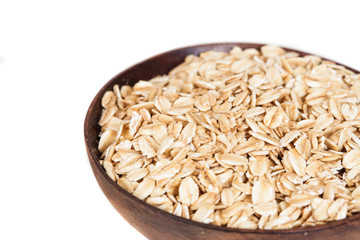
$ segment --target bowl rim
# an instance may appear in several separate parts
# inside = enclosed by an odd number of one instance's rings
[[[234,42],[221,42],[217,43],[210,43],[191,45],[170,50],[154,55],[146,59],[136,63],[120,72],[106,82],[93,99],[87,111],[84,123],[84,136],[86,148],[88,154],[89,162],[93,164],[107,181],[110,184],[119,192],[137,203],[142,205],[157,214],[161,214],[167,217],[173,218],[173,220],[182,222],[186,224],[192,224],[201,228],[205,228],[210,230],[231,232],[238,233],[274,234],[289,234],[302,233],[306,234],[306,232],[318,231],[350,224],[353,222],[360,220],[360,213],[355,213],[354,215],[341,220],[336,220],[319,225],[302,227],[298,228],[264,230],[266,229],[242,229],[203,223],[190,220],[167,212],[147,203],[144,201],[136,197],[121,187],[107,175],[105,171],[99,162],[100,158],[95,155],[90,146],[89,133],[89,121],[96,103],[102,96],[105,89],[114,84],[115,81],[123,74],[135,68],[140,65],[159,57],[188,49],[205,47],[217,51],[217,47],[221,46],[225,47],[242,46],[250,46],[245,48],[254,48],[258,49],[262,46],[268,44],[264,43]],[[278,45],[287,51],[290,51],[298,53],[302,56],[307,55],[312,55],[321,57],[322,60],[327,60],[344,67],[359,75],[360,72],[357,70],[335,61],[325,58],[318,55],[291,48],[289,48]]]

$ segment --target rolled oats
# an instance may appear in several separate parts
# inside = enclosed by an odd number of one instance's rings
[[[360,104],[360,76],[345,68],[315,56],[301,56],[278,47],[262,46],[260,50],[235,47],[228,53],[212,51],[202,53],[198,56],[190,55],[167,75],[156,77],[147,81],[140,81],[133,86],[114,86],[113,91],[106,91],[101,102],[103,110],[99,123],[101,130],[98,148],[102,155],[101,163],[109,177],[127,191],[146,202],[172,214],[196,221],[230,227],[254,229],[282,229],[323,224],[329,221],[342,219],[360,211]]]

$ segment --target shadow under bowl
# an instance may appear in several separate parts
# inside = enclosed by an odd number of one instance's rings
[[[102,97],[106,91],[112,90],[113,85],[133,85],[140,80],[148,80],[156,76],[166,74],[173,68],[182,62],[186,56],[190,54],[197,55],[201,52],[212,50],[229,52],[234,46],[238,46],[243,49],[250,48],[260,49],[263,44],[241,43],[215,43],[185,47],[160,54],[143,61],[123,71],[107,82],[94,98],[88,110],[85,121],[84,130],[86,147],[89,160],[96,179],[102,190],[111,203],[120,214],[135,228],[145,236],[152,240],[175,240],[179,239],[214,240],[234,240],[249,239],[263,240],[286,239],[315,239],[319,240],[340,239],[360,239],[360,213],[339,221],[335,221],[322,225],[284,230],[253,230],[230,228],[200,223],[188,220],[168,213],[148,204],[129,193],[108,177],[99,162],[100,158],[100,154],[97,148],[98,144],[100,128],[98,124],[102,111],[101,102]],[[302,56],[311,54],[292,49],[284,48],[285,50],[299,53]],[[354,72],[359,74],[359,71],[346,67]]]

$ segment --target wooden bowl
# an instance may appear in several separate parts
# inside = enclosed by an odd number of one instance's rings
[[[216,43],[186,47],[170,51],[157,55],[139,63],[123,71],[107,82],[94,98],[89,108],[86,116],[84,129],[85,133],[85,141],[89,160],[96,179],[102,190],[111,203],[122,216],[135,228],[145,236],[150,239],[157,240],[197,239],[198,240],[228,240],[255,239],[260,240],[283,239],[315,239],[319,240],[326,239],[360,239],[360,214],[338,221],[334,221],[326,224],[313,227],[296,228],[287,230],[252,230],[229,228],[195,222],[170,214],[146,203],[129,193],[108,177],[99,162],[99,158],[100,154],[97,148],[98,144],[100,128],[98,124],[102,109],[101,104],[102,97],[105,92],[112,89],[113,85],[117,84],[121,85],[128,84],[132,85],[139,80],[147,80],[162,74],[166,74],[174,67],[182,62],[187,55],[192,54],[196,55],[202,52],[210,50],[225,51],[229,51],[232,47],[237,46],[244,48],[259,48],[264,44],[238,43]],[[293,51],[303,55],[310,55],[307,53],[291,49],[283,48],[288,51]],[[359,71],[346,67],[354,72],[359,73]]]

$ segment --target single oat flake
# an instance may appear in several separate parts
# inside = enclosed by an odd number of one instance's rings
[[[100,162],[109,177],[135,196],[169,213],[195,221],[233,228],[262,229],[285,229],[306,226],[311,226],[345,218],[360,211],[360,75],[334,63],[315,56],[301,56],[297,53],[286,51],[280,47],[267,45],[257,49],[242,49],[235,46],[229,53],[212,51],[187,56],[183,63],[173,69],[166,75],[158,76],[147,81],[140,80],[133,86],[114,86],[113,91],[106,91],[101,102],[103,110],[99,123],[101,130],[98,148],[102,154]]]

